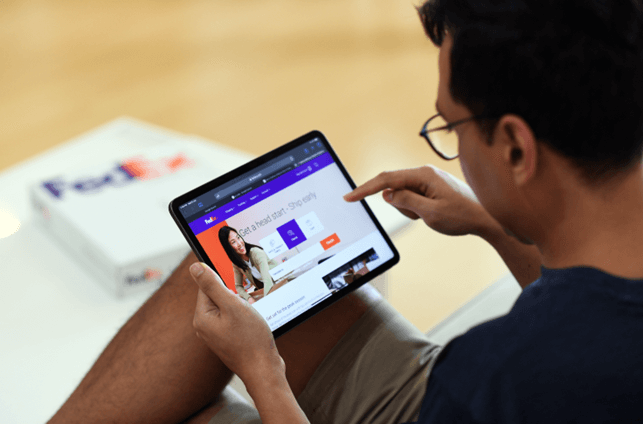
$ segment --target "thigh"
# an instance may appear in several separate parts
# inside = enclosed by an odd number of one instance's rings
[[[280,337],[276,341],[277,347],[286,365],[286,374],[290,387],[297,398],[306,386],[312,376],[327,356],[345,335],[360,319],[366,312],[380,302],[382,298],[378,291],[368,283]]]
[[[440,350],[439,346],[428,341],[427,337],[382,299],[372,306],[335,346],[320,365],[297,400],[311,423],[402,423],[416,420],[425,394],[427,378]]]

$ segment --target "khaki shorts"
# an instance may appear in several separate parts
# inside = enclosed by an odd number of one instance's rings
[[[311,423],[334,423],[338,424],[367,423],[403,423],[417,420],[425,390],[428,376],[440,350],[438,346],[429,342],[426,336],[390,306],[385,300],[381,300],[367,311],[343,337],[323,361],[297,400]],[[210,424],[261,423],[257,410],[229,387],[221,398],[224,403],[224,408],[211,419]]]

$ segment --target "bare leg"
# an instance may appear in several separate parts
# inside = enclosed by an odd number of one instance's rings
[[[230,380],[232,374],[211,351],[196,337],[192,325],[197,289],[188,272],[188,266],[197,260],[191,253],[166,282],[139,310],[125,325],[110,343],[75,391],[49,423],[100,423],[104,422],[133,423],[177,423],[185,420],[212,403]],[[362,288],[278,339],[277,346],[286,364],[287,376],[296,397],[301,392],[317,367],[341,337],[379,296],[373,288]]]
[[[192,325],[197,290],[189,275],[187,267],[197,259],[191,254],[181,264],[168,280],[139,310],[123,327],[109,344],[75,391],[50,422],[55,423],[145,422],[149,423],[180,422],[210,402],[226,386],[232,374],[195,335]]]

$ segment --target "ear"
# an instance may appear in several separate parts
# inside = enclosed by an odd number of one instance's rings
[[[536,172],[538,163],[538,153],[535,135],[528,124],[521,117],[514,115],[504,115],[500,120],[496,128],[496,140],[500,142],[500,146],[502,150],[502,160],[510,171],[517,186],[522,186],[532,180]]]

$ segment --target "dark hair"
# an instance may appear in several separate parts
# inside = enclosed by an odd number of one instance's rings
[[[246,263],[236,251],[232,247],[229,242],[229,235],[231,231],[238,234],[237,230],[231,227],[227,226],[222,226],[219,230],[218,234],[219,240],[227,255],[234,265],[244,270],[248,270],[249,268]],[[251,249],[254,248],[263,249],[259,246],[245,242],[244,240],[245,245],[247,254],[249,255]]]
[[[450,92],[456,102],[464,105],[475,115],[493,116],[499,119],[478,121],[483,131],[489,136],[502,115],[510,113],[520,116],[528,122],[538,139],[569,159],[580,169],[587,180],[596,181],[628,168],[641,160],[643,146],[643,1],[634,0],[429,0],[418,9],[425,31],[434,44],[441,46],[447,31],[452,37]]]

